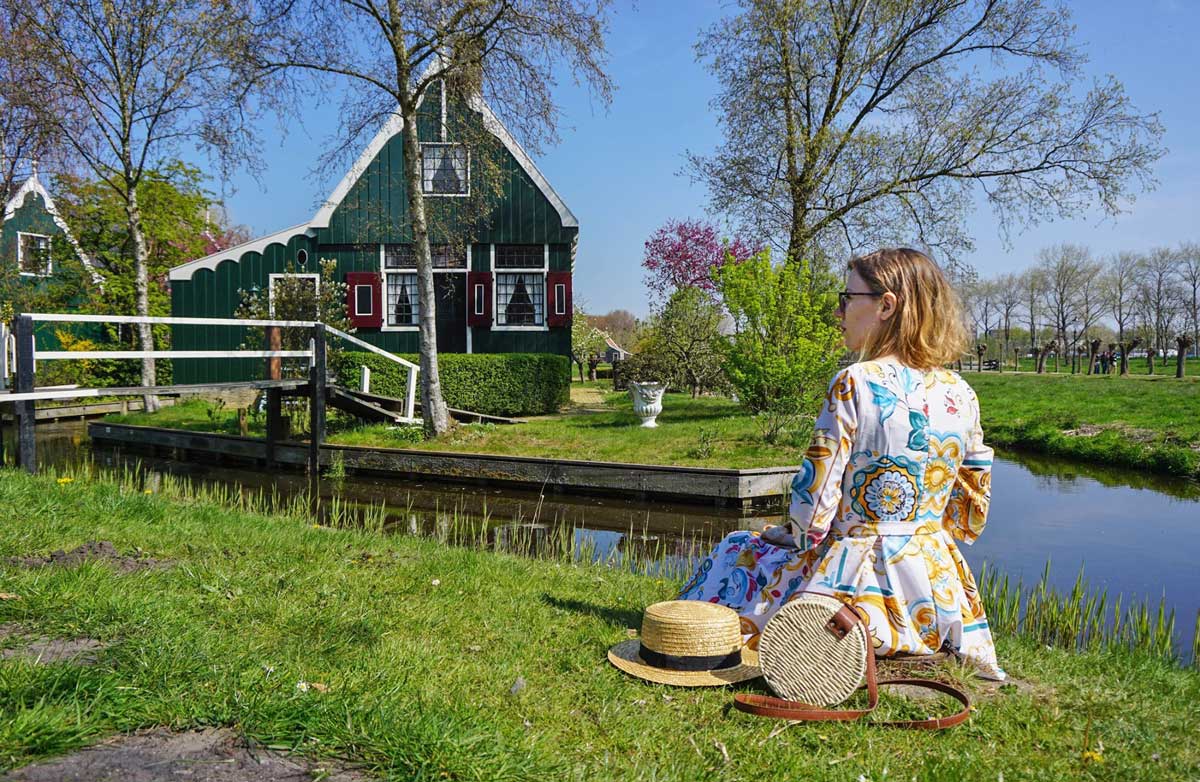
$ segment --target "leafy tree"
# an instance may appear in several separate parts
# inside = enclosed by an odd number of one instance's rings
[[[586,363],[590,371],[594,371],[594,357],[603,353],[605,346],[605,334],[590,322],[588,317],[585,313],[581,302],[576,301],[574,307],[571,336],[571,352],[573,361],[579,366],[580,382],[584,382],[584,369]]]
[[[442,395],[437,360],[434,282],[430,246],[431,232],[462,240],[489,211],[489,199],[495,199],[507,177],[482,97],[526,146],[536,152],[543,142],[556,141],[559,110],[550,93],[556,82],[553,66],[561,62],[607,104],[612,86],[604,68],[606,57],[604,36],[609,0],[420,0],[380,2],[373,0],[278,0],[266,3],[267,17],[279,9],[280,25],[254,43],[262,66],[348,80],[351,84],[342,108],[344,149],[385,120],[402,124],[403,172],[408,211],[404,225],[382,224],[386,230],[411,235],[415,251],[420,302],[420,365],[422,408],[426,433],[441,434],[452,424]],[[460,146],[470,171],[469,192],[441,211],[444,225],[460,229],[436,231],[439,209],[425,195],[418,121],[423,106],[429,120],[443,127],[445,140]],[[438,91],[447,98],[447,112],[433,106]]]
[[[719,387],[724,380],[722,338],[719,328],[722,320],[722,308],[700,287],[684,287],[675,291],[661,310],[652,317],[647,327],[647,336],[638,347],[641,352],[654,352],[663,357],[662,365],[672,369],[665,379],[670,385],[688,388],[694,398],[702,392]]]
[[[252,136],[255,118],[247,95],[256,82],[244,67],[248,51],[256,37],[248,28],[247,5],[235,0],[209,0],[200,4],[181,0],[3,0],[13,24],[27,33],[30,77],[36,93],[60,95],[61,101],[43,105],[38,121],[66,145],[72,157],[121,201],[127,228],[136,314],[151,314],[150,252],[139,186],[157,160],[190,140],[215,153],[226,166],[255,157]],[[155,359],[143,358],[140,382],[155,385]],[[152,328],[143,323],[136,328],[142,349],[154,347]],[[146,410],[154,410],[156,399],[145,397]]]
[[[722,266],[717,282],[726,308],[733,319],[735,331],[725,342],[725,372],[744,407],[754,415],[764,439],[775,443],[781,434],[814,412],[836,367],[841,337],[830,316],[836,304],[832,280],[815,272],[807,262],[794,260],[779,264],[773,263],[768,249],[742,263]]]
[[[603,315],[592,315],[588,317],[592,325],[608,334],[619,346],[628,349],[632,345],[635,338],[638,326],[638,320],[632,313],[624,309],[615,309]]]
[[[169,161],[146,171],[137,185],[145,258],[147,315],[169,316],[171,307],[167,273],[171,267],[208,253],[208,248],[225,237],[225,229],[208,218],[214,195],[204,188],[205,175],[197,168],[178,161]],[[56,179],[57,205],[82,250],[92,259],[103,284],[82,308],[95,313],[131,314],[139,311],[137,260],[129,230],[125,199],[103,181],[70,175],[61,175]],[[133,362],[101,362],[110,380],[125,385],[137,385],[139,375]],[[133,346],[135,330],[126,326],[109,326],[109,342]],[[170,346],[170,327],[154,326],[153,342],[163,348]]]
[[[1004,230],[1049,218],[1077,216],[1096,204],[1112,215],[1132,192],[1152,186],[1152,166],[1163,153],[1158,117],[1137,112],[1119,81],[1110,75],[1079,90],[1087,57],[1077,43],[1067,8],[1041,0],[737,0],[735,13],[702,33],[696,49],[721,84],[713,108],[725,138],[712,156],[689,154],[689,168],[709,189],[713,210],[734,216],[797,258],[838,257],[865,247],[918,241],[942,249],[947,259],[971,244],[963,225],[978,191],[985,193]]]
[[[239,290],[240,301],[234,317],[244,319],[316,320],[348,333],[353,332],[347,308],[347,284],[336,279],[337,263],[335,259],[322,258],[319,262],[320,272],[319,283],[314,286],[311,278],[296,276],[304,270],[289,261],[284,272],[285,276],[277,278],[273,289],[263,290],[256,286],[248,290]],[[281,350],[308,350],[310,335],[309,329],[283,328],[280,332]],[[281,359],[281,368],[283,377],[307,377],[308,363],[306,359]],[[284,398],[284,406],[294,421],[306,420],[308,403],[306,399]],[[266,329],[256,327],[247,329],[247,340],[241,349],[261,349],[266,341]],[[340,340],[330,340],[326,342],[327,364],[336,366],[336,356],[342,349]]]
[[[728,262],[741,262],[762,248],[752,246],[740,236],[724,240],[712,224],[699,220],[669,220],[647,240],[642,264],[646,272],[645,280],[648,287],[660,300],[670,297],[675,291],[694,286],[711,295],[716,293],[715,271]]]

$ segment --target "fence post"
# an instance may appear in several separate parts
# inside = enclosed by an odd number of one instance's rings
[[[20,315],[14,321],[16,341],[16,372],[15,393],[28,393],[34,391],[34,358],[35,344],[33,319],[27,315]],[[15,403],[14,408],[17,439],[17,465],[32,474],[37,472],[35,430],[36,400],[26,400]]]
[[[314,516],[319,506],[319,461],[320,445],[324,437],[325,421],[326,365],[325,326],[318,322],[313,328],[313,353],[310,371],[310,429],[309,460],[310,499]]]
[[[9,363],[9,329],[7,323],[0,321],[0,390],[6,389],[8,382],[8,376],[11,370]]]
[[[409,418],[415,418],[415,404],[417,373],[417,369],[409,366],[407,378],[407,385],[405,415]]]
[[[266,339],[266,350],[279,352],[282,348],[280,327],[276,326],[269,326],[265,327]],[[271,380],[280,380],[282,376],[281,363],[281,358],[277,356],[273,356],[266,359],[266,379]]]

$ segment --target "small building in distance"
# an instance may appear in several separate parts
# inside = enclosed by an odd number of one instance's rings
[[[392,353],[416,353],[419,349],[418,320],[421,308],[403,165],[402,119],[393,114],[312,217],[303,223],[176,267],[169,272],[173,316],[233,318],[243,290],[272,291],[280,279],[293,274],[320,285],[320,259],[336,261],[335,280],[347,283],[347,308],[356,336]],[[578,220],[526,153],[482,100],[471,108],[499,143],[503,190],[486,217],[466,236],[431,236],[435,283],[438,352],[479,353],[551,353],[570,356],[572,277],[579,230]],[[482,166],[472,167],[471,152],[447,136],[446,111],[454,111],[437,83],[426,96],[417,122],[422,156],[422,186],[427,208],[454,209],[454,202],[478,185]],[[247,379],[261,374],[261,360],[178,359],[174,361],[176,383],[192,383]],[[236,349],[242,337],[229,328],[187,325],[173,327],[175,349]]]
[[[611,364],[623,360],[628,357],[629,352],[620,347],[612,338],[606,335],[606,349],[604,355],[604,361]]]
[[[32,284],[53,277],[55,273],[51,248],[58,242],[67,242],[95,284],[102,283],[90,260],[78,245],[56,208],[52,197],[40,180],[35,166],[32,173],[9,197],[4,207],[4,221],[0,236],[0,263],[4,264],[7,271],[14,272],[25,282]]]

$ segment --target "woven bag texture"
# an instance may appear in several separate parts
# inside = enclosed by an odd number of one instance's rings
[[[759,643],[760,665],[767,683],[779,697],[802,702],[814,706],[832,706],[842,703],[860,686],[865,675],[869,640],[862,624],[857,623],[843,639],[839,640],[826,629],[827,620],[844,605],[835,598],[813,594],[801,594],[781,608],[763,630]]]

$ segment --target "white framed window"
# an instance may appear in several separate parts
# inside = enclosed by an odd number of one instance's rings
[[[414,328],[419,324],[420,307],[416,272],[386,272],[386,313],[385,326],[401,328],[405,327]]]
[[[415,246],[411,244],[389,244],[384,246],[384,269],[416,269],[416,255]],[[467,258],[465,253],[455,251],[454,246],[446,244],[431,244],[430,248],[433,269],[465,269],[467,265]]]
[[[52,272],[50,253],[51,241],[48,235],[25,232],[17,232],[17,255],[19,274],[27,276],[49,276]]]
[[[503,326],[545,326],[544,292],[545,275],[541,272],[496,273],[497,305],[497,324]]]
[[[298,320],[317,320],[318,313],[319,275],[314,273],[301,274],[270,274],[268,291],[270,316]],[[282,309],[277,313],[277,300]]]
[[[308,253],[306,249],[301,248],[297,251],[296,256],[296,261],[297,265],[302,267],[306,265],[308,261]]]
[[[494,276],[493,309],[495,315],[494,330],[546,330],[546,276],[549,264],[549,244],[498,244],[491,247],[491,264]]]
[[[373,308],[373,297],[374,285],[365,284],[356,284],[354,293],[355,311],[355,316],[370,316],[374,315]]]
[[[469,196],[470,157],[468,150],[460,144],[437,142],[425,142],[421,144],[422,166],[422,192],[428,195],[445,196]]]

